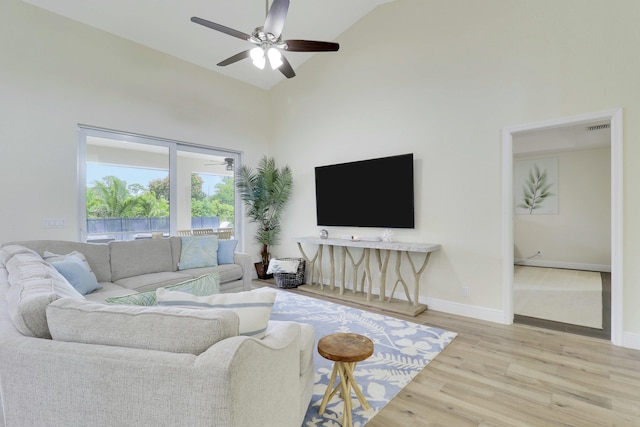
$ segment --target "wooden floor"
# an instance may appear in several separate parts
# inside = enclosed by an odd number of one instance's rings
[[[606,340],[519,324],[503,325],[428,310],[416,317],[403,316],[370,309],[388,315],[457,332],[457,338],[381,411],[365,427],[474,426],[640,426],[640,351],[616,347]],[[339,303],[365,309],[369,309],[356,303]]]

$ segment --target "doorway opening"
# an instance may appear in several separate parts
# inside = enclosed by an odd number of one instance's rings
[[[615,345],[621,345],[622,333],[622,144],[621,130],[622,122],[622,109],[594,113],[511,127],[503,130],[503,222],[504,226],[503,251],[504,305],[505,323],[513,323],[515,314],[514,264],[579,270],[594,270],[600,279],[601,271],[604,285],[602,289],[603,327],[611,330],[610,339]],[[564,258],[552,253],[548,260],[541,259],[540,250],[522,243],[516,247],[516,213],[519,205],[516,196],[521,197],[520,191],[521,183],[514,182],[514,168],[519,167],[519,157],[523,156],[522,152],[530,151],[529,156],[525,153],[525,158],[543,159],[542,163],[553,169],[553,163],[546,161],[562,150],[557,140],[546,138],[544,144],[522,136],[552,134],[560,132],[575,132],[577,128],[583,130],[587,127],[597,127],[605,125],[610,126],[610,199],[602,202],[610,212],[610,222],[606,244],[610,243],[610,272],[606,261],[601,257],[595,261],[591,259],[585,263],[571,258],[571,253]],[[541,233],[535,227],[550,219],[540,216],[524,216],[534,233]],[[561,322],[550,321],[539,326],[575,332]],[[559,209],[551,203],[546,209]],[[553,245],[549,245],[550,251],[556,250]],[[569,248],[564,252],[576,252]],[[581,147],[573,147],[568,151],[575,150]],[[564,236],[551,236],[558,239]],[[609,334],[600,337],[608,338]],[[559,230],[563,230],[561,224]]]

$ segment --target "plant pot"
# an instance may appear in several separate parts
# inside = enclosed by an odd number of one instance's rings
[[[266,265],[261,262],[256,262],[254,264],[258,278],[262,280],[265,280],[273,278],[273,274],[267,274],[268,267],[268,263]]]

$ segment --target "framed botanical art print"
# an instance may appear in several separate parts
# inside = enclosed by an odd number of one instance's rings
[[[515,162],[514,167],[514,183],[515,213],[518,215],[533,215],[558,214],[558,160],[555,156],[554,158],[545,158],[521,160]]]

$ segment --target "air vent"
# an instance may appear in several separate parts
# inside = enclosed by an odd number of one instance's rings
[[[591,126],[586,127],[586,132],[601,130],[610,128],[610,124],[606,123],[608,124],[604,124]]]

